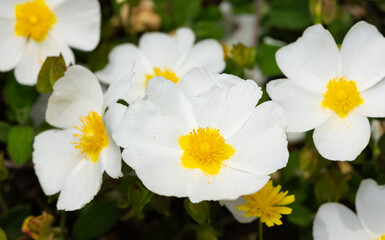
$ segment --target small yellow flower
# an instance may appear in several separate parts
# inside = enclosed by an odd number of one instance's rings
[[[274,188],[272,181],[269,181],[261,190],[253,194],[242,196],[247,202],[236,208],[240,211],[245,211],[244,217],[259,217],[261,222],[265,223],[269,227],[282,224],[281,218],[283,213],[286,215],[291,214],[292,210],[291,208],[282,206],[291,203],[295,201],[294,195],[285,196],[288,194],[288,191],[280,192],[281,186],[279,185]]]

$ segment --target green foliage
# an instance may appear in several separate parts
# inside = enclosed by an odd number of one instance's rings
[[[5,233],[0,227],[0,240],[7,240],[7,238]]]
[[[44,63],[43,64],[38,77],[36,88],[38,92],[43,93],[49,93],[53,91],[53,86],[56,81],[63,76],[67,68],[64,58],[61,53],[59,56],[55,57],[47,57]]]
[[[0,121],[0,142],[6,143],[8,140],[9,132],[11,128],[11,125],[9,123],[2,121]]]
[[[93,201],[81,210],[79,217],[76,221],[74,225],[72,233],[75,239],[80,240],[84,240],[93,239],[105,233],[111,229],[115,225],[118,220],[120,216],[120,212],[115,203],[113,202]]]
[[[269,24],[275,27],[280,28],[292,30],[302,30],[308,26],[312,23],[310,14],[308,10],[308,0],[272,0],[270,12],[269,17]]]
[[[337,202],[341,199],[346,197],[349,192],[349,186],[347,182],[346,177],[341,174],[339,170],[330,170],[332,171],[325,172],[317,182],[315,186],[315,195],[318,201],[322,203],[323,202]]]
[[[9,172],[8,169],[6,169],[3,165],[4,157],[4,153],[2,152],[0,152],[0,181],[1,181],[5,180],[8,176]]]
[[[256,61],[262,72],[264,76],[276,76],[281,75],[281,72],[276,63],[275,59],[275,55],[278,50],[279,50],[280,46],[272,45],[264,43],[261,43],[256,53]]]
[[[197,203],[192,203],[187,197],[184,202],[184,206],[186,211],[190,216],[192,218],[198,223],[201,225],[209,224],[210,220],[210,204],[208,201],[204,201]]]
[[[22,235],[21,228],[23,222],[25,218],[31,215],[30,208],[29,206],[20,205],[8,210],[4,215],[0,217],[0,225],[5,232],[9,240],[10,239],[16,239],[20,236]]]
[[[7,149],[9,154],[14,162],[19,165],[21,165],[25,163],[31,158],[32,154],[32,144],[34,137],[34,130],[32,127],[22,126],[14,126],[16,127],[12,127],[9,133]]]

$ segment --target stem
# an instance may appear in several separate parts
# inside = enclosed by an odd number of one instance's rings
[[[67,233],[66,224],[66,215],[65,211],[61,211],[60,216],[60,225],[61,235],[60,239],[65,240],[66,238]]]
[[[258,240],[263,240],[263,224],[261,220],[259,218],[259,236]]]

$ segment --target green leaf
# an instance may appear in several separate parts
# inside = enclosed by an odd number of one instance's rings
[[[0,240],[7,240],[7,238],[5,233],[0,227]]]
[[[269,19],[270,24],[275,27],[292,30],[302,30],[312,24],[311,17],[308,8],[308,0],[273,0],[271,6],[271,10],[270,14]]]
[[[196,232],[196,236],[197,240],[217,240],[218,238],[219,233],[212,227],[208,225],[204,225],[197,228]]]
[[[34,130],[32,127],[16,126],[12,127],[9,133],[8,143],[7,148],[9,154],[11,158],[16,164],[21,165],[28,161],[31,158],[32,154],[32,145],[34,137]]]
[[[129,185],[127,195],[127,201],[124,207],[129,208],[129,212],[125,215],[125,219],[127,219],[135,217],[139,219],[144,219],[145,216],[143,212],[144,207],[150,202],[153,196],[153,193],[151,192],[137,179],[137,180]]]
[[[311,218],[311,214],[309,210],[305,207],[300,205],[295,205],[295,204],[291,206],[292,210],[292,213],[288,216],[288,220],[292,223],[296,225],[304,227],[308,226],[312,223]]]
[[[8,140],[8,138],[9,132],[12,126],[6,122],[2,121],[0,121],[0,142],[2,142],[6,143]]]
[[[111,229],[117,222],[120,216],[119,210],[114,202],[98,202],[94,201],[89,204],[81,210],[79,218],[76,221],[73,228],[73,236],[75,239],[82,240],[92,239],[102,235]]]
[[[200,11],[202,2],[200,1],[202,0],[191,0],[187,1],[183,0],[174,0],[173,3],[173,11],[174,19],[178,26],[186,25],[190,25],[193,21],[198,15]]]
[[[19,205],[11,209],[6,212],[6,215],[1,218],[0,219],[0,225],[3,229],[7,235],[8,239],[16,239],[22,235],[21,228],[25,218],[26,218],[31,214],[30,207],[26,206]]]
[[[198,223],[201,225],[208,224],[210,221],[210,205],[208,201],[204,201],[197,203],[192,203],[187,197],[184,202],[184,205],[185,209],[190,216],[192,218]]]
[[[9,172],[8,171],[3,165],[4,157],[3,158],[4,154],[1,150],[0,155],[0,181],[1,181],[5,180],[8,176]]]
[[[338,202],[342,198],[347,197],[349,190],[349,186],[345,177],[340,172],[338,169],[335,169],[330,171],[325,172],[317,182],[315,186],[315,194],[318,201],[322,203],[326,201],[329,202]]]
[[[49,93],[53,91],[53,86],[56,81],[63,76],[67,68],[66,67],[65,61],[61,53],[59,56],[55,57],[47,57],[47,58],[43,64],[41,69],[39,73],[36,87],[37,91],[41,93]]]
[[[7,103],[10,105],[13,110],[24,108],[31,108],[35,102],[36,98],[38,97],[38,93],[36,91],[34,87],[26,86],[19,84],[14,78],[12,74],[8,79],[7,86],[6,84],[6,89]]]
[[[256,54],[256,59],[257,63],[261,70],[264,76],[275,76],[280,75],[282,74],[277,64],[276,65],[275,56],[275,55],[279,48],[280,50],[280,46],[266,44],[262,43],[259,47]]]

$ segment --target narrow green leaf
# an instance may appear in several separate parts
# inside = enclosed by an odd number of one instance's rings
[[[2,121],[0,121],[0,142],[2,142],[6,143],[8,140],[8,138],[9,132],[12,126],[6,122]]]
[[[32,153],[32,144],[34,137],[34,130],[32,127],[14,126],[16,127],[12,127],[9,133],[7,149],[9,154],[11,158],[16,164],[21,165],[28,161],[31,157]]]
[[[5,233],[0,227],[0,240],[7,240],[7,238]]]

